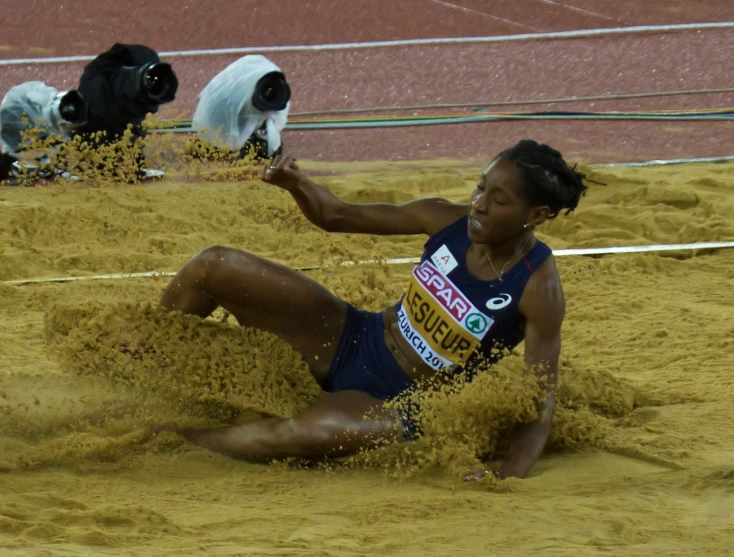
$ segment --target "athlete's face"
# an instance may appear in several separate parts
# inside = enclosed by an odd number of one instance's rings
[[[524,195],[524,189],[521,176],[515,164],[503,158],[499,158],[494,160],[480,176],[479,182],[472,193],[468,230],[470,241],[479,244],[500,244],[520,236],[526,229],[523,225],[527,223],[532,212],[532,208]]]

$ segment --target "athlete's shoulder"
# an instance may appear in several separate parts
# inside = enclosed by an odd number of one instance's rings
[[[535,272],[531,275],[525,288],[520,303],[520,310],[527,318],[531,315],[545,315],[549,317],[554,316],[558,317],[562,320],[565,313],[565,298],[554,255],[550,254]]]
[[[426,232],[429,236],[433,236],[449,228],[454,225],[459,221],[467,217],[469,210],[469,205],[465,203],[456,203],[440,198],[425,198],[421,200],[417,200],[422,211],[423,220]]]

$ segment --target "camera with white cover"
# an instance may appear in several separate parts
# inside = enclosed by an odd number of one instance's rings
[[[220,149],[239,152],[240,159],[253,152],[256,159],[270,158],[282,152],[281,132],[285,126],[290,105],[291,89],[279,67],[262,55],[248,55],[234,62],[213,78],[199,95],[199,102],[192,121],[192,127],[204,138]]]
[[[0,179],[6,179],[18,170],[18,155],[23,151],[31,148],[34,141],[48,141],[46,148],[50,149],[61,141],[68,140],[76,129],[87,122],[88,106],[82,95],[76,90],[60,91],[40,81],[30,81],[11,88],[0,103],[0,136],[2,147],[2,155],[0,159]],[[46,157],[41,152],[41,157],[37,162]]]

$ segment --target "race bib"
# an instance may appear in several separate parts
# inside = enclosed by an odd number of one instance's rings
[[[401,332],[406,339],[414,348],[424,362],[434,369],[439,370],[454,364],[464,365],[469,357],[480,345],[482,340],[493,324],[493,320],[481,312],[460,292],[458,288],[429,261],[425,261],[421,265],[414,268],[407,292],[398,311],[398,319]]]

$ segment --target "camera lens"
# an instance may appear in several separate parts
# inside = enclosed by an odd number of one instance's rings
[[[285,79],[285,76],[280,72],[271,72],[258,79],[252,99],[252,103],[254,107],[263,112],[272,111],[279,111],[285,109],[291,97],[291,90]]]
[[[78,91],[73,90],[66,93],[61,99],[58,106],[58,110],[61,117],[64,121],[74,124],[85,124],[87,117],[87,106],[85,101]]]
[[[145,88],[150,96],[156,98],[163,96],[167,90],[167,84],[161,75],[160,66],[153,66],[145,75]]]
[[[64,120],[72,122],[76,120],[78,116],[78,112],[77,107],[72,104],[68,104],[60,106],[60,113]]]
[[[167,88],[166,84],[157,76],[149,76],[146,81],[146,86],[150,94],[157,97],[162,95],[166,92]]]
[[[156,102],[168,102],[174,98],[177,81],[170,65],[163,63],[156,63],[149,66],[143,70],[142,82],[145,93],[150,99]]]

